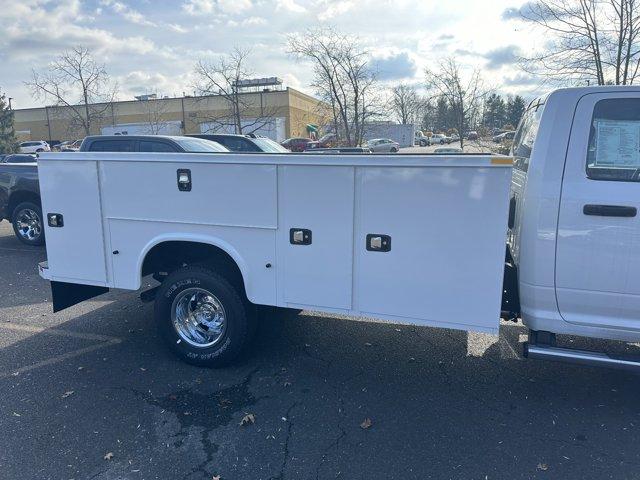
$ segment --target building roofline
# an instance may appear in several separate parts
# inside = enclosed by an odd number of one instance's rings
[[[286,89],[298,96],[309,100],[312,101],[320,103],[324,103],[322,100],[314,96],[308,94],[296,89],[289,87]]]
[[[222,95],[210,95],[188,96],[190,95],[165,98],[159,98],[151,100],[117,100],[112,103],[116,105],[123,104],[140,104],[147,101],[195,100],[220,97]],[[280,94],[294,94],[302,97],[314,102],[322,102],[321,100],[295,89],[287,86],[285,89],[279,90],[272,90],[252,92],[239,92],[239,95]],[[39,107],[32,107],[16,109],[13,109],[14,112],[23,112],[43,110],[47,108],[54,109],[59,109],[70,108],[64,105],[47,105]],[[100,102],[90,105],[96,105],[100,106],[109,104],[106,102]],[[81,104],[73,105],[74,106],[81,106]]]

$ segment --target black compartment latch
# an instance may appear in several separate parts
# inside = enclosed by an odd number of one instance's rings
[[[290,243],[294,245],[310,245],[312,242],[312,234],[311,230],[307,229],[297,228],[290,228]]]
[[[191,191],[192,187],[191,173],[190,169],[177,169],[177,183],[179,191]]]
[[[381,252],[389,252],[391,249],[391,238],[389,235],[379,234],[368,234],[366,237],[366,248],[368,251]]]

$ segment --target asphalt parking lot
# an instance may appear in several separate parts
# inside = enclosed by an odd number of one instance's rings
[[[200,369],[179,362],[163,347],[152,322],[152,304],[142,304],[135,293],[112,293],[52,315],[48,285],[38,277],[35,264],[45,258],[45,249],[24,247],[13,237],[9,223],[1,222],[0,237],[0,479],[272,479],[640,479],[640,383],[637,374],[525,360],[517,354],[525,332],[521,325],[503,323],[500,338],[452,331],[346,320],[304,313],[296,316],[278,312],[264,319],[253,349],[234,367],[221,370]],[[242,418],[250,414],[256,422],[241,427]]]

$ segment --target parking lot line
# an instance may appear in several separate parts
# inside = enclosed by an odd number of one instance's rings
[[[0,247],[0,251],[8,251],[19,252],[28,253],[28,251],[24,249],[16,248],[4,247]]]
[[[6,378],[12,376],[18,376],[29,371],[57,363],[88,353],[107,347],[118,344],[122,342],[121,338],[103,335],[74,332],[34,325],[23,325],[12,323],[1,323],[0,328],[3,329],[36,333],[41,333],[88,340],[94,340],[100,343],[54,356],[32,364],[22,367],[10,372],[0,372],[0,379]]]
[[[76,332],[44,326],[19,324],[10,322],[0,323],[0,328],[4,329],[36,333],[40,333],[44,332],[48,334],[88,340],[105,341],[111,341],[115,340],[122,341],[122,338],[98,334]]]

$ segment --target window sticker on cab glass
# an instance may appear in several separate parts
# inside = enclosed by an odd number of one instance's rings
[[[594,166],[600,167],[619,168],[631,168],[640,166],[640,121],[632,120],[615,120],[595,119],[594,124],[596,135],[595,148],[596,146]]]

